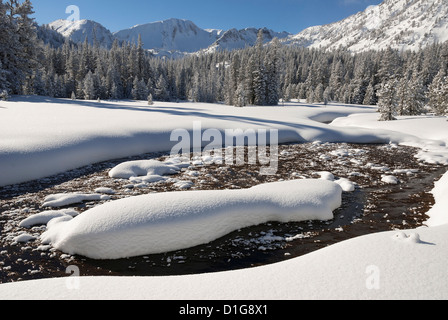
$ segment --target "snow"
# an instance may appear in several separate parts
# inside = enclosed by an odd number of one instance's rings
[[[355,191],[356,185],[355,187],[355,183],[346,178],[341,178],[335,181],[335,183],[337,183],[342,188],[344,192],[351,192]]]
[[[239,108],[215,104],[191,103],[157,103],[153,106],[149,106],[144,102],[122,101],[111,101],[99,103],[95,101],[74,101],[67,99],[54,99],[42,97],[13,97],[11,101],[3,102],[0,117],[0,166],[3,170],[0,176],[0,186],[15,184],[50,176],[97,162],[154,152],[169,152],[179,141],[171,141],[171,133],[176,129],[185,129],[192,136],[194,121],[201,121],[202,130],[215,129],[225,135],[225,130],[246,129],[278,129],[280,143],[313,141],[336,142],[340,141],[374,143],[389,142],[390,138],[386,134],[364,130],[332,127],[311,119],[325,112],[331,112],[332,119],[354,113],[375,112],[376,108],[338,105],[324,106],[295,103],[286,104],[285,108],[273,107],[255,108],[257,107]],[[203,142],[204,147],[210,142]]]
[[[395,176],[387,175],[383,175],[381,181],[387,184],[398,184],[399,182],[399,181]]]
[[[271,221],[287,222],[294,221],[319,220],[327,221],[333,218],[333,211],[341,205],[341,188],[335,183],[322,180],[292,180],[261,185],[243,190],[197,191],[157,193],[114,201],[93,208],[71,220],[52,224],[42,236],[42,242],[71,255],[77,254],[96,259],[115,259],[174,251],[208,243],[236,230]]]
[[[114,189],[105,187],[99,187],[101,188],[97,188],[93,191],[95,191],[95,193],[104,194],[112,195],[116,193]]]
[[[404,116],[398,117],[398,121],[378,121],[378,114],[354,114],[346,117],[335,119],[330,125],[343,128],[349,127],[363,129],[379,130],[389,133],[391,138],[390,142],[420,148],[421,150],[417,156],[420,160],[428,163],[437,164],[448,165],[448,124],[446,117],[428,116]]]
[[[107,195],[95,194],[69,193],[64,193],[62,194],[56,194],[47,196],[44,200],[43,207],[52,207],[52,208],[68,206],[74,204],[81,203],[85,201],[95,201],[108,200],[111,198]]]
[[[272,265],[235,271],[183,276],[157,277],[74,277],[22,282],[0,285],[0,298],[5,299],[40,299],[125,300],[143,299],[166,300],[282,300],[374,300],[429,300],[440,299],[445,300],[448,296],[448,278],[446,274],[446,262],[448,258],[448,243],[447,238],[448,224],[437,227],[429,228],[424,227],[416,230],[393,231],[374,234],[345,241],[301,257]]]
[[[314,48],[327,48],[331,50],[336,50],[341,47],[354,52],[362,52],[370,50],[382,50],[390,47],[400,50],[418,50],[423,47],[436,43],[442,43],[448,40],[448,23],[447,16],[448,8],[446,1],[434,0],[420,0],[408,1],[386,0],[379,5],[367,7],[365,10],[340,21],[326,25],[310,27],[283,40],[284,44]]]
[[[222,132],[226,129],[279,129],[279,142],[303,142],[308,141],[362,143],[385,143],[409,145],[420,148],[418,160],[448,164],[448,123],[444,117],[423,116],[417,117],[400,117],[394,122],[379,122],[375,108],[338,105],[321,106],[290,102],[283,107],[235,108],[220,105],[181,103],[158,103],[151,107],[133,101],[101,103],[32,97],[14,97],[0,107],[0,186],[29,181],[100,161],[159,151],[169,151],[173,145],[169,135],[173,129],[184,128],[192,132],[192,123],[200,118],[203,130],[214,128]],[[169,277],[91,277],[51,279],[0,285],[0,299],[234,299],[238,300],[341,299],[448,299],[448,280],[446,269],[448,258],[448,205],[447,198],[448,172],[435,184],[433,192],[436,203],[428,213],[426,226],[411,230],[376,233],[341,242],[306,255],[280,263],[238,271]],[[331,179],[297,180],[261,185],[248,190],[189,191],[155,194],[107,202],[81,214],[53,211],[32,216],[20,224],[26,227],[48,223],[44,241],[69,254],[78,253],[104,258],[146,254],[203,243],[235,229],[269,220],[287,221],[291,219],[332,219],[332,210],[340,205],[342,185],[350,182],[348,178],[330,176],[330,171],[319,175]],[[149,169],[138,172],[129,171],[131,180],[155,177]],[[331,155],[350,160],[358,152],[342,149]],[[377,167],[388,175],[412,174],[416,169],[392,171],[388,168]],[[26,241],[33,234],[21,233],[16,240]],[[331,125],[317,122],[331,114]],[[76,289],[67,284],[79,279]],[[161,165],[176,166],[176,160]],[[61,194],[51,200],[63,200]]]
[[[14,241],[20,243],[25,243],[36,239],[36,237],[32,235],[25,233],[22,234],[14,238]]]
[[[64,209],[60,210],[51,210],[32,215],[26,218],[19,223],[19,226],[25,228],[30,228],[37,225],[45,225],[51,221],[52,219],[64,217],[68,217],[72,218],[78,215],[78,213],[72,209]]]
[[[108,48],[112,47],[114,41],[114,37],[110,31],[100,24],[96,22],[89,20],[77,20],[73,21],[71,20],[59,19],[49,24],[50,28],[58,32],[63,36],[67,38],[76,43],[83,43],[86,38],[89,43],[93,45],[96,40],[100,45]]]
[[[432,209],[426,214],[431,218],[425,223],[429,226],[438,226],[448,224],[448,197],[446,196],[448,193],[448,172],[440,180],[435,183],[435,187],[432,192],[436,202]]]
[[[169,19],[167,20],[154,22],[135,26],[131,28],[122,30],[114,33],[114,37],[121,41],[126,41],[137,44],[138,38],[140,34],[145,49],[154,49],[157,51],[176,51],[182,53],[184,52],[191,53],[199,51],[208,47],[216,41],[222,32],[218,30],[205,30],[198,27],[192,22],[188,20],[176,19]]]
[[[159,176],[176,174],[180,171],[179,167],[172,165],[165,164],[159,161],[155,160],[143,160],[139,161],[132,161],[123,163],[119,165],[114,168],[109,172],[109,176],[112,178],[130,179],[131,177],[152,176],[156,175]]]

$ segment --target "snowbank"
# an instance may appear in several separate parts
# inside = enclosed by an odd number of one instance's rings
[[[81,203],[85,201],[93,201],[110,200],[110,197],[106,195],[96,194],[69,193],[62,193],[60,194],[56,194],[47,196],[44,200],[43,207],[53,207],[51,208],[68,206],[74,204]]]
[[[378,121],[378,114],[353,114],[347,117],[342,117],[334,120],[331,124],[331,126],[343,128],[358,128],[364,130],[368,129],[373,130],[380,130],[390,135],[391,142],[416,147],[422,149],[416,157],[421,160],[428,163],[437,164],[448,165],[448,124],[446,117],[426,116],[405,116],[397,117],[398,121]]]
[[[180,172],[180,168],[176,166],[163,163],[159,161],[155,160],[143,160],[139,161],[133,161],[125,162],[117,166],[110,171],[108,175],[112,178],[128,179],[132,177],[149,176],[159,176],[175,174]]]
[[[448,224],[448,173],[446,173],[440,180],[435,183],[435,187],[432,191],[435,201],[435,204],[431,210],[426,214],[430,217],[426,224],[426,225],[431,226],[438,226]]]
[[[68,221],[52,222],[48,229],[42,236],[42,242],[71,255],[77,254],[96,259],[114,259],[168,252],[208,243],[238,229],[272,221],[280,222],[314,220],[329,220],[333,218],[333,211],[341,205],[341,188],[335,183],[323,180],[294,180],[261,185],[245,190],[193,191],[152,194],[113,201],[94,208]]]
[[[369,299],[428,300],[448,298],[448,280],[446,266],[448,259],[448,241],[446,235],[448,231],[448,224],[443,226],[398,232],[394,231],[374,234],[345,241],[298,258],[267,266],[228,272],[181,276],[159,277],[73,277],[24,282],[0,285],[0,299],[79,299],[88,300],[107,299],[132,300],[137,299],[174,300],[312,300],[319,299],[328,300]]]
[[[37,225],[45,225],[52,220],[58,218],[64,217],[68,217],[72,218],[78,215],[78,213],[72,209],[64,209],[60,210],[54,210],[46,211],[36,214],[30,216],[26,218],[19,223],[19,226],[25,228],[30,228]]]

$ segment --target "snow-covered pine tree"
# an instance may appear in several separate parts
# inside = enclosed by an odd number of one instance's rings
[[[235,93],[235,106],[238,107],[243,107],[247,105],[247,96],[246,98],[247,91],[244,85],[244,82],[243,82],[239,84],[237,89]]]
[[[327,86],[325,90],[323,95],[324,101],[323,101],[326,106],[332,99],[331,96],[332,98],[332,91],[330,86]]]
[[[265,62],[266,70],[266,104],[272,106],[276,106],[280,98],[280,74],[281,70],[280,47],[280,43],[278,38],[274,38],[269,47]],[[289,94],[292,99],[292,88],[290,88]],[[290,82],[289,85],[293,85]]]
[[[307,92],[306,95],[306,102],[308,103],[312,103],[316,102],[314,100],[314,90],[310,87]]]
[[[3,73],[5,80],[0,86],[12,93],[19,93],[21,89],[21,82],[23,78],[23,73],[20,69],[20,53],[21,47],[17,30],[15,16],[16,4],[12,1],[3,2],[3,0],[0,0],[0,62],[2,63]]]
[[[322,83],[320,83],[316,88],[314,91],[313,101],[316,102],[324,102],[324,88]]]
[[[243,82],[242,88],[246,89],[245,90],[244,97],[245,95],[245,105],[252,105],[254,104],[255,96],[254,84],[253,71],[255,67],[255,64],[254,59],[251,55],[246,62],[242,64],[244,71],[243,75],[241,77],[240,81]]]
[[[30,18],[34,13],[32,4],[30,0],[26,0],[20,3],[16,0],[14,1],[15,8],[14,12],[16,16],[16,27],[18,38],[20,45],[20,51],[17,53],[19,57],[19,68],[22,72],[23,78],[22,80],[28,89],[31,88],[33,80],[33,73],[36,68],[38,68],[38,57],[42,50],[42,49],[37,40],[37,35],[34,18]]]
[[[148,105],[154,105],[153,98],[152,94],[149,94],[147,98]]]
[[[446,115],[448,112],[448,78],[445,74],[445,70],[440,70],[429,87],[428,90],[429,90],[428,94],[429,98],[429,105],[434,113],[437,115]]]
[[[139,79],[136,77],[135,76],[133,83],[133,88],[131,93],[134,100],[140,100],[139,85]]]
[[[395,116],[397,112],[398,104],[396,94],[397,81],[394,79],[382,83],[380,89],[378,92],[378,109],[381,115],[378,121],[389,121],[396,120]]]
[[[5,68],[2,62],[6,60],[10,53],[10,44],[9,44],[12,33],[12,27],[6,14],[7,10],[6,6],[3,2],[3,0],[0,0],[0,93],[5,92],[10,89],[10,84],[7,79],[8,72],[5,65]]]
[[[158,82],[157,80],[155,91],[156,99],[160,101],[168,101],[170,96],[169,97],[169,93],[167,89],[167,82],[164,75],[162,73],[159,77]]]
[[[409,82],[407,78],[406,77],[402,77],[398,82],[397,81],[398,85],[396,92],[397,104],[397,115],[406,115],[407,103],[407,99],[406,99],[408,91]]]
[[[425,89],[423,80],[419,73],[417,69],[414,69],[412,76],[407,87],[407,90],[405,98],[404,109],[404,115],[420,115],[425,112],[424,108],[426,101]]]
[[[0,92],[7,91],[9,87],[6,79],[7,71],[3,69],[1,59],[0,60]]]
[[[266,69],[264,62],[264,53],[263,49],[264,37],[263,31],[261,28],[258,33],[256,45],[253,58],[253,69],[252,73],[254,90],[254,105],[266,105],[266,84],[267,80]]]
[[[363,102],[364,105],[374,105],[377,103],[375,89],[372,83],[373,82],[370,82],[366,90],[366,93]]]
[[[283,102],[290,102],[293,96],[293,85],[289,84],[284,90],[283,95]]]
[[[38,69],[34,71],[32,77],[32,81],[25,81],[24,89],[23,90],[24,94],[28,94],[29,95],[34,94],[43,96],[47,95],[51,97],[54,97],[54,85],[52,82],[53,79],[47,79],[47,78],[46,74],[45,76],[42,71]],[[28,87],[28,84],[32,84],[32,87]],[[48,87],[46,84],[47,80],[49,82]]]
[[[344,73],[344,68],[343,64],[342,59],[339,59],[333,63],[329,80],[329,85],[332,89],[333,96],[332,94],[331,100],[339,101],[340,97],[338,93],[338,89],[340,88],[343,81]]]
[[[95,89],[95,84],[92,72],[90,71],[89,71],[86,76],[83,82],[83,95],[85,100],[91,100],[96,99],[97,95],[97,93]]]

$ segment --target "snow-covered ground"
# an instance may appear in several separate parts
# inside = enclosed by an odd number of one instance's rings
[[[282,107],[259,107],[237,108],[221,105],[185,103],[159,103],[149,107],[143,102],[91,102],[25,97],[17,97],[9,102],[1,102],[0,109],[0,186],[32,180],[99,161],[157,151],[169,151],[175,142],[170,141],[171,132],[176,129],[185,129],[191,132],[195,121],[201,121],[202,129],[216,129],[221,132],[227,129],[279,129],[279,142],[300,142],[311,141],[365,143],[400,143],[420,147],[419,159],[448,165],[448,123],[445,118],[421,116],[380,123],[374,107],[334,105],[323,106],[289,103]],[[437,203],[431,212],[427,227],[404,231],[379,233],[342,242],[305,256],[269,266],[228,272],[175,277],[125,278],[93,277],[42,280],[0,285],[0,298],[75,299],[262,299],[417,299],[448,298],[448,277],[446,265],[448,258],[447,215],[448,205],[442,194],[446,194],[448,173],[435,187],[433,192]],[[167,244],[166,250],[172,249],[184,241],[183,245],[193,245],[192,236],[199,225],[204,235],[201,242],[223,235],[210,226],[228,226],[226,232],[269,219],[287,221],[292,213],[301,215],[312,207],[312,219],[331,219],[330,212],[337,207],[342,189],[322,172],[321,179],[286,182],[227,193],[203,191],[151,195],[108,202],[75,217],[69,213],[50,211],[38,217],[48,223],[48,232],[42,239],[69,253],[95,254],[108,256],[121,250],[140,255],[146,227],[150,226],[152,232],[166,231],[152,236],[153,242]],[[128,163],[114,171],[127,174],[126,178],[166,174],[170,172],[153,170],[154,166],[140,162],[136,168]],[[222,216],[221,211],[237,213],[243,211],[251,215],[249,221],[235,219],[238,215]],[[268,211],[279,212],[277,217],[270,216]],[[89,246],[99,242],[103,247]],[[323,124],[338,118],[331,125]],[[168,169],[158,164],[157,168]],[[179,210],[186,205],[188,210]]]

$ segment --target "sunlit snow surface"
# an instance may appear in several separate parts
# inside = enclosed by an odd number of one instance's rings
[[[168,151],[173,144],[169,138],[172,130],[180,128],[192,130],[193,122],[200,120],[203,128],[230,129],[278,129],[280,142],[326,141],[331,142],[387,143],[391,142],[419,147],[421,151],[418,157],[423,161],[447,164],[448,123],[444,117],[403,117],[393,122],[377,122],[376,108],[363,106],[287,104],[283,107],[237,108],[220,105],[185,103],[158,103],[150,107],[143,102],[108,102],[76,101],[35,97],[16,97],[10,102],[0,102],[0,166],[2,170],[0,185],[23,182],[100,161],[156,151]],[[448,258],[447,213],[448,207],[445,198],[447,181],[446,176],[437,183],[433,192],[437,203],[431,212],[427,227],[399,232],[394,231],[369,235],[347,241],[286,262],[258,268],[213,274],[176,277],[132,278],[82,278],[76,290],[67,285],[66,279],[43,280],[0,285],[0,298],[123,299],[145,298],[152,299],[287,299],[314,298],[431,299],[448,297],[448,278],[445,273]],[[145,196],[106,203],[77,216],[71,212],[50,211],[23,223],[28,226],[49,221],[46,241],[70,253],[106,253],[105,257],[119,251],[140,254],[145,240],[136,226],[141,222],[141,230],[154,225],[165,225],[166,229],[150,229],[157,248],[166,242],[165,251],[174,248],[174,238],[185,239],[186,245],[193,245],[191,235],[197,231],[195,227],[221,224],[230,230],[245,224],[237,219],[237,212],[247,212],[249,223],[257,223],[267,218],[282,221],[293,212],[303,213],[311,208],[311,219],[329,219],[342,190],[328,174],[322,173],[320,179],[303,181],[293,186],[286,182],[274,186],[266,184],[247,190],[236,190],[223,196],[219,192],[199,191],[193,195],[189,192]],[[279,216],[271,217],[258,203],[277,209]],[[215,237],[221,235],[216,229],[202,234]],[[147,170],[136,174],[140,178],[155,172]],[[82,242],[83,252],[73,244]],[[111,232],[119,235],[114,239],[107,237]],[[223,218],[222,211],[230,212],[231,216]],[[28,240],[25,233],[17,242]],[[88,246],[99,242],[103,247]],[[334,120],[331,125],[321,123]]]

